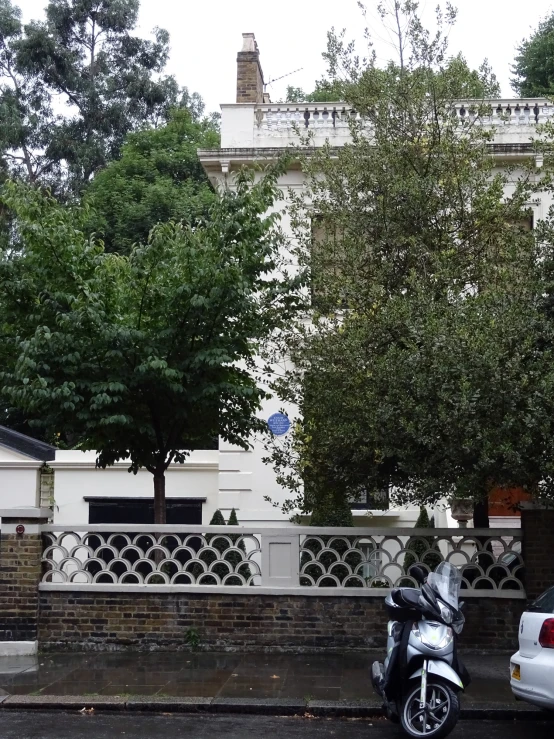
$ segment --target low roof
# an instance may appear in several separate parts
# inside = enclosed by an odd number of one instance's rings
[[[46,461],[51,461],[55,459],[56,449],[55,447],[44,442],[40,441],[21,433],[15,431],[4,426],[0,425],[0,445],[4,446],[12,450],[20,453],[37,460]]]

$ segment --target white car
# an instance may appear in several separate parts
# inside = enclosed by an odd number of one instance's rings
[[[539,597],[522,615],[519,627],[519,651],[511,657],[510,669],[512,690],[516,698],[549,710],[554,710],[554,586]]]

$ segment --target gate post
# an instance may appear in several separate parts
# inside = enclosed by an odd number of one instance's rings
[[[522,551],[525,573],[524,583],[528,599],[534,599],[548,588],[554,585],[554,509],[549,509],[536,505],[531,504],[522,508],[522,532],[523,536]]]
[[[39,585],[41,577],[42,541],[41,524],[47,523],[50,513],[49,509],[33,508],[12,509],[0,509],[1,524],[0,541],[0,655],[19,655],[36,653],[38,645],[38,627]]]

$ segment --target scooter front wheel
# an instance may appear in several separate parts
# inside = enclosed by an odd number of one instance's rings
[[[460,706],[458,695],[449,685],[436,679],[429,679],[427,686],[427,702],[424,708],[420,707],[421,686],[419,682],[411,683],[402,704],[402,709],[400,715],[402,727],[410,737],[428,737],[428,739],[443,739],[453,730],[459,718]]]

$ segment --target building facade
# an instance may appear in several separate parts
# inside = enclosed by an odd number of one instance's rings
[[[237,57],[237,77],[236,102],[221,105],[221,149],[200,151],[199,157],[207,174],[215,187],[232,186],[233,174],[244,166],[261,165],[273,162],[288,148],[301,145],[301,136],[310,134],[310,146],[320,147],[328,143],[337,149],[350,141],[350,122],[358,113],[341,103],[314,103],[272,104],[264,91],[263,74],[259,50],[253,34],[243,34],[243,46]],[[514,184],[522,171],[517,168],[535,157],[536,165],[541,166],[540,156],[535,153],[532,143],[537,134],[537,126],[550,120],[554,115],[554,106],[546,99],[504,99],[491,101],[491,115],[478,121],[495,132],[490,146],[499,170],[510,165]],[[279,501],[284,494],[276,488],[272,471],[259,463],[265,452],[260,444],[255,444],[253,452],[235,456],[239,471],[234,481],[252,479],[253,500],[258,499],[264,487]],[[358,525],[410,525],[418,516],[416,509],[392,509],[388,511],[354,510]],[[293,156],[286,173],[281,178],[279,183],[285,198],[289,192],[300,194],[305,186],[304,174]],[[510,508],[497,501],[491,508],[491,525],[519,525]],[[529,202],[530,224],[545,217],[552,204],[551,198],[545,196],[538,202]],[[274,206],[280,211],[282,228],[293,238],[286,198]],[[442,526],[457,525],[447,509],[435,511],[436,523]],[[455,107],[455,115],[461,119],[472,117],[470,106],[461,100]],[[268,403],[265,414],[268,418],[277,409],[278,401]],[[246,499],[237,491],[238,500]],[[233,478],[227,478],[232,485]]]
[[[153,488],[151,475],[143,469],[135,476],[128,474],[128,464],[121,462],[106,470],[96,469],[94,452],[56,451],[28,447],[5,432],[0,438],[0,508],[52,504],[54,523],[143,523],[149,517]],[[273,162],[287,148],[300,142],[299,131],[310,133],[315,147],[328,142],[338,148],[350,140],[349,122],[355,113],[340,103],[296,104],[272,104],[265,90],[259,49],[253,34],[243,34],[243,46],[237,57],[237,84],[235,102],[221,105],[221,148],[199,151],[200,160],[214,187],[232,185],[233,174],[242,167]],[[194,451],[183,465],[172,465],[167,473],[168,523],[208,524],[215,510],[220,509],[226,518],[234,507],[240,523],[274,527],[290,525],[289,519],[279,508],[289,495],[277,483],[272,468],[263,461],[266,453],[262,439],[253,439],[252,449],[245,451],[220,442],[219,450]],[[491,145],[498,167],[514,165],[517,179],[517,164],[536,156],[531,145],[538,125],[554,116],[554,106],[544,99],[514,100],[491,100],[492,114],[480,124],[494,128],[494,139]],[[357,526],[413,526],[420,511],[415,508],[385,510],[354,510]],[[283,192],[301,192],[304,187],[304,177],[300,167],[293,159],[279,182]],[[508,510],[498,506],[492,513],[491,525],[518,526]],[[265,420],[282,410],[292,416],[295,411],[274,398],[265,403],[262,415]],[[553,202],[545,198],[529,205],[535,221],[545,216]],[[457,525],[447,509],[435,511],[437,526],[448,527]],[[281,226],[292,235],[286,199],[274,205],[282,213]],[[472,115],[467,105],[460,101],[454,112],[461,118]]]

